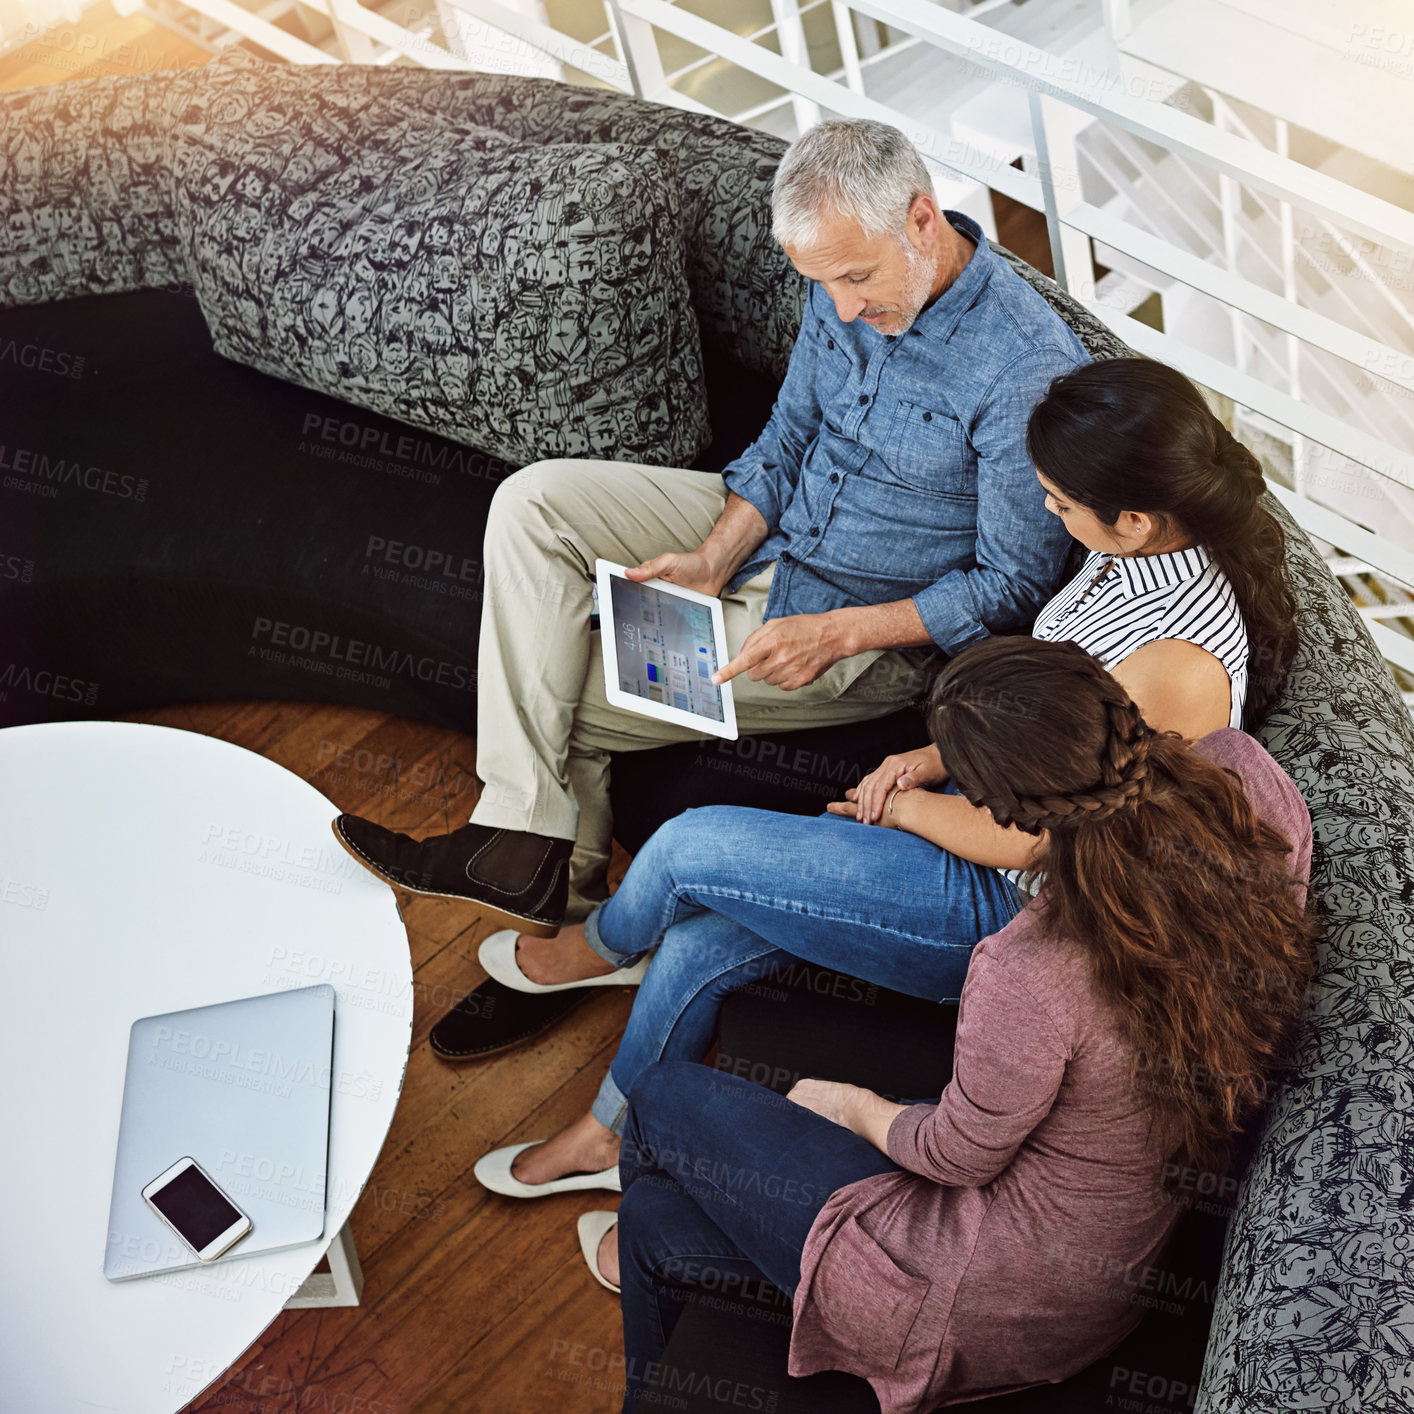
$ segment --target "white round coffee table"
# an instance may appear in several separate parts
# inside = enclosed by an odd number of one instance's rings
[[[345,855],[328,827],[337,810],[312,786],[258,755],[208,737],[157,726],[83,721],[0,730],[0,994],[6,999],[0,1042],[5,1160],[0,1165],[0,1224],[4,1297],[0,1318],[0,1410],[37,1414],[163,1414],[180,1409],[223,1374],[287,1304],[337,1237],[330,1264],[349,1275],[342,1230],[387,1135],[408,1058],[413,1007],[410,953],[393,894]],[[114,1285],[102,1271],[129,1032],[140,1017],[327,981],[336,989],[334,1072],[360,1077],[360,1084],[334,1088],[331,1108],[325,1236],[302,1247]]]

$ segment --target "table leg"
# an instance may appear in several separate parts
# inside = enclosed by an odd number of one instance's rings
[[[363,1277],[350,1226],[346,1223],[340,1230],[328,1251],[329,1273],[312,1274],[285,1304],[285,1309],[296,1309],[359,1306],[363,1283]]]

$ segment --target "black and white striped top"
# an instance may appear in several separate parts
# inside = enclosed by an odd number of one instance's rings
[[[1092,550],[1081,569],[1039,613],[1031,634],[1040,640],[1077,642],[1109,671],[1142,646],[1164,639],[1182,639],[1209,651],[1223,664],[1230,681],[1231,700],[1229,726],[1241,729],[1248,677],[1248,640],[1244,622],[1229,580],[1202,547],[1145,556],[1117,557]],[[1021,890],[1025,871],[1004,869],[1003,874]],[[1033,888],[1039,886],[1040,876],[1032,876]]]
[[[1230,583],[1202,546],[1187,549],[1145,556],[1113,557],[1103,552],[1091,551],[1078,574],[1041,610],[1031,631],[1036,639],[1077,642],[1109,671],[1142,646],[1163,639],[1182,639],[1207,650],[1223,664],[1231,685],[1230,725],[1241,730],[1247,685],[1248,642],[1245,625]]]

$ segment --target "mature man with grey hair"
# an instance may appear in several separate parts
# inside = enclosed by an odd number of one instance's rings
[[[858,316],[889,337],[905,333],[932,296],[940,274],[923,241],[915,242],[907,232],[915,197],[933,194],[932,182],[921,156],[898,130],[873,122],[834,122],[817,125],[789,149],[777,173],[773,191],[773,229],[776,239],[798,265],[798,253],[808,252],[814,264],[828,264],[831,240],[857,241],[859,235],[871,242],[886,237],[903,257],[899,305],[873,305],[863,300]],[[970,260],[973,242],[939,222],[937,232],[938,257],[946,251],[957,269]],[[856,316],[841,309],[838,316],[845,321]]]
[[[467,900],[514,928],[481,957],[494,977],[525,992],[584,976],[585,918],[603,898],[613,828],[608,806],[608,753],[693,737],[691,730],[609,705],[588,620],[595,558],[633,565],[636,579],[660,578],[722,598],[731,658],[718,677],[733,680],[739,729],[745,734],[871,719],[918,695],[925,675],[920,648],[955,653],[990,634],[1025,631],[1062,576],[1069,537],[1045,506],[1025,450],[1026,418],[1053,378],[1086,359],[1078,340],[1041,297],[997,256],[969,217],[939,210],[925,163],[900,131],[872,121],[825,121],[794,142],[779,167],[773,191],[774,232],[809,285],[804,318],[771,419],[758,440],[721,475],[633,464],[559,460],[531,464],[497,488],[485,539],[486,582],[478,666],[477,771],[485,786],[465,827],[418,842],[347,814],[334,823],[341,842],[381,879],[418,892]],[[487,1054],[517,1038],[470,996],[433,1028],[433,1049],[449,1059]]]

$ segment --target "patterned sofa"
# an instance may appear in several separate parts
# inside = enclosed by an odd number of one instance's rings
[[[299,248],[261,245],[262,220],[287,219],[296,180],[360,171],[361,154],[391,114],[417,142],[425,126],[484,148],[586,144],[652,151],[675,173],[677,198],[658,212],[669,254],[680,249],[711,423],[696,464],[719,468],[760,427],[798,325],[802,286],[769,237],[768,184],[783,145],[725,122],[538,80],[401,68],[287,70],[233,50],[207,69],[0,93],[0,440],[7,539],[0,547],[0,721],[103,715],[164,701],[251,696],[332,701],[469,727],[473,719],[479,542],[491,490],[514,467],[455,417],[466,384],[428,383],[421,408],[401,397],[398,380],[358,371],[355,323],[331,324],[316,281],[300,285]],[[1301,1062],[1276,1094],[1240,1192],[1194,1186],[1194,1213],[1229,1222],[1206,1351],[1207,1291],[1198,1292],[1197,1344],[1183,1347],[1156,1300],[1134,1343],[1072,1383],[978,1406],[998,1410],[1185,1409],[1241,1414],[1414,1408],[1414,1359],[1409,1352],[1411,961],[1414,956],[1414,738],[1408,713],[1364,626],[1309,541],[1288,526],[1301,603],[1302,655],[1262,738],[1303,790],[1315,822],[1314,892],[1326,925]],[[904,714],[864,729],[763,738],[710,753],[691,746],[620,758],[615,764],[615,819],[629,848],[684,806],[726,799],[808,811],[918,730]],[[841,990],[824,974],[802,973],[774,1000],[746,996],[728,1008],[721,1048],[776,1081],[802,1066],[926,1094],[928,1052],[946,1044],[946,1017],[885,994],[833,1016]],[[761,1313],[699,1310],[685,1317],[669,1357],[685,1371],[758,1372],[776,1410],[873,1409],[867,1385],[841,1376],[788,1381]],[[414,300],[402,347],[411,362],[464,355],[415,301],[436,302],[394,229],[370,246],[347,228],[327,248],[359,259],[381,310]],[[1097,358],[1125,352],[1121,342],[1043,276],[1002,252],[1057,307]],[[269,167],[280,122],[317,129],[329,164],[280,174]],[[709,1378],[679,1408],[741,1407]],[[386,671],[362,672],[348,650],[353,642],[388,648]],[[666,361],[692,372],[695,346],[681,323]],[[389,561],[389,545],[418,549],[419,566]]]

